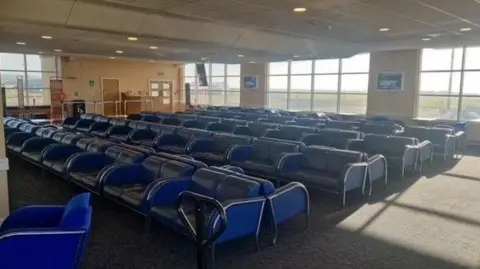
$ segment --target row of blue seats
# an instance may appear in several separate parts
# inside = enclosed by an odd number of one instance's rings
[[[195,160],[191,157],[158,152],[146,147],[140,147],[103,140],[48,127],[35,127],[35,134],[24,135],[28,132],[11,133],[7,139],[7,147],[10,153],[19,155],[24,159],[88,190],[101,196],[119,203],[146,217],[148,222],[153,219],[179,232],[187,234],[185,227],[179,219],[174,206],[178,195],[183,191],[191,191],[212,197],[220,201],[225,207],[229,221],[226,232],[215,242],[217,244],[249,235],[258,237],[261,220],[268,219],[266,223],[276,230],[276,226],[302,213],[308,214],[309,210],[308,192],[302,184],[295,181],[276,189],[270,181],[238,173],[237,169],[214,167],[207,168],[205,164]],[[208,227],[214,231],[216,224],[216,219],[211,219]],[[22,143],[20,137],[25,138]],[[31,147],[32,143],[38,146]]]

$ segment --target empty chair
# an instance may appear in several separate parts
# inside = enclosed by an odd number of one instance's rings
[[[336,129],[332,129],[324,128],[326,129],[321,129],[315,134],[310,134],[303,137],[301,141],[307,146],[315,145],[322,146],[332,147],[334,148],[343,149],[347,148],[348,143],[353,139],[359,139],[362,137],[362,133],[356,131]]]
[[[90,130],[89,128],[88,132],[94,135],[102,137],[106,137],[107,135],[106,136],[108,129],[113,125],[110,123],[110,119],[106,117],[100,117],[95,122],[90,125]]]
[[[42,135],[44,131],[48,129],[48,128],[36,126],[31,124],[22,124],[19,128],[19,132],[11,133],[6,139],[6,145],[7,149],[14,153],[20,153],[23,143],[28,139],[34,137],[38,134],[38,135]]]
[[[263,137],[268,130],[274,130],[279,128],[279,126],[278,124],[266,123],[252,123],[247,127],[249,127],[252,135],[250,136],[259,137]]]
[[[101,115],[93,114],[82,114],[81,116],[80,114],[80,119],[77,121],[76,122],[73,129],[86,132],[89,130],[91,124],[93,124],[98,116],[102,117]]]
[[[167,118],[166,118],[161,121],[162,124],[167,125],[181,126],[182,124],[182,120],[178,118],[174,118],[171,117]]]
[[[319,125],[324,125],[326,121],[325,119],[320,119],[304,117],[300,117],[295,120],[292,125],[296,125],[312,127],[319,127]]]
[[[399,125],[396,124],[392,122],[383,123],[372,122],[374,123],[367,122],[367,123],[360,125],[359,129],[357,129],[361,132],[366,133],[376,134],[387,135],[398,135],[402,133],[403,132],[403,128]]]
[[[48,268],[53,269],[76,268],[80,267],[80,261],[84,257],[86,248],[91,230],[92,214],[92,209],[90,205],[90,194],[86,193],[75,196],[69,201],[67,205],[63,206],[48,205],[28,206],[15,211],[2,222],[0,226],[0,268]]]
[[[228,157],[228,161],[233,165],[240,167],[249,174],[273,179],[278,175],[277,170],[278,164],[282,156],[287,153],[295,153],[300,151],[302,147],[299,144],[291,143],[287,141],[279,141],[263,139],[257,139],[250,145],[237,146],[233,147]]]
[[[187,152],[187,148],[190,142],[196,139],[201,139],[206,140],[210,139],[213,134],[212,132],[196,129],[189,129],[183,128],[178,130],[175,134],[164,134],[158,137],[157,138],[154,143],[154,147],[159,151],[177,154],[184,154]]]
[[[412,137],[418,138],[420,142],[426,141],[430,141],[433,146],[433,154],[437,156],[441,156],[445,160],[448,158],[454,158],[455,152],[456,140],[464,134],[462,131],[455,133],[455,130],[451,128],[432,128],[417,126],[405,126],[403,136]]]
[[[269,115],[268,118],[264,119],[258,119],[258,122],[266,123],[283,124],[288,121],[294,121],[295,119],[295,117],[289,116],[283,116]]]
[[[209,123],[206,128],[207,131],[216,132],[232,133],[235,127],[233,125],[227,124],[223,123]]]
[[[41,136],[33,137],[26,140],[22,145],[20,152],[22,155],[22,157],[31,162],[37,164],[41,161],[42,152],[47,146],[51,144],[60,142],[61,140],[67,133],[61,132],[53,139],[54,135],[56,135],[59,130],[57,129],[48,129],[43,132]]]
[[[217,171],[206,169],[199,169],[190,178],[166,180],[155,189],[150,199],[151,209],[148,216],[173,230],[186,235],[190,235],[177,213],[176,207],[177,197],[181,192],[188,191],[196,193],[213,198],[219,201],[225,209],[228,221],[228,224],[223,234],[213,243],[212,248],[219,244],[233,240],[249,236],[255,237],[257,245],[259,244],[258,238],[265,204],[265,197],[260,192],[260,184],[251,180],[233,175],[229,175]],[[212,234],[218,226],[220,219],[217,213],[213,217],[207,219],[206,230],[206,234]],[[189,209],[186,213],[189,219],[193,219],[195,211]]]
[[[327,128],[340,129],[349,130],[353,130],[357,128],[360,124],[360,122],[356,121],[351,121],[333,120],[329,120],[331,121],[326,121],[325,126]]]
[[[220,133],[213,135],[211,139],[197,139],[192,141],[188,147],[187,152],[193,157],[198,160],[205,162],[210,165],[215,164],[222,164],[226,162],[229,153],[233,146],[240,145],[249,145],[251,142],[251,138],[244,136],[238,136],[230,134]]]
[[[96,152],[85,152],[77,154],[70,159],[66,167],[67,179],[95,193],[100,193],[101,187],[99,184],[103,173],[107,172],[109,167],[113,164],[118,163],[129,164],[142,162],[147,156],[145,153],[128,149],[124,147],[114,145],[109,147],[104,153]]]
[[[381,154],[386,158],[388,166],[399,169],[403,177],[407,168],[412,168],[413,170],[417,170],[417,164],[421,167],[423,162],[427,160],[431,160],[433,148],[429,141],[424,141],[420,144],[417,138],[410,137],[390,136],[368,134],[361,140],[353,140],[348,144],[348,149],[364,152],[370,155]]]
[[[136,122],[122,119],[113,119],[109,122],[113,125],[107,130],[106,136],[115,140],[126,141],[128,138],[129,133],[134,129],[128,125],[131,122]]]
[[[184,120],[182,126],[182,127],[187,128],[204,129],[205,129],[208,124],[209,123],[201,121],[194,119],[192,120]]]
[[[72,134],[73,135],[68,135],[63,138],[60,144],[52,144],[43,150],[41,159],[44,168],[64,178],[66,178],[65,168],[69,160],[77,153],[86,151],[89,152],[104,152],[106,149],[114,144],[113,142],[92,138],[85,138],[85,136]]]
[[[281,182],[289,182],[296,181],[304,183],[306,186],[340,194],[343,208],[346,203],[346,192],[354,190],[359,190],[362,196],[368,196],[371,191],[371,182],[381,179],[385,180],[386,185],[386,162],[379,158],[381,156],[374,156],[369,159],[362,153],[354,151],[333,149],[327,147],[311,146],[304,149],[303,153],[293,153],[285,154],[279,162],[279,176],[277,180]],[[366,190],[367,180],[369,181],[370,190]]]
[[[121,164],[113,166],[101,179],[102,190],[102,194],[106,197],[116,201],[130,208],[143,215],[147,215],[150,208],[148,200],[148,195],[152,192],[154,187],[163,180],[168,179],[191,177],[196,170],[194,165],[187,164],[191,159],[174,160],[167,157],[155,156],[147,157],[141,164]]]

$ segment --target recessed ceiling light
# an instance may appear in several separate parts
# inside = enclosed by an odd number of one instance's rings
[[[254,61],[250,61],[249,63],[253,64],[257,62]]]
[[[207,58],[203,57],[200,59],[203,61],[207,60]]]
[[[41,36],[42,39],[52,39],[52,36]]]
[[[109,57],[109,59],[115,59],[115,57]]]
[[[298,7],[293,9],[294,12],[301,13],[306,12],[307,9],[303,7]]]
[[[238,58],[243,58],[245,56],[241,54],[240,54],[236,56],[240,57]]]
[[[26,45],[26,43],[24,42],[16,42],[17,45]]]
[[[293,55],[293,58],[299,58],[301,56],[297,55]]]
[[[430,38],[423,38],[422,41],[430,41],[432,39]]]
[[[60,49],[54,49],[55,52],[62,52],[62,50]]]
[[[461,28],[460,31],[465,32],[473,30],[470,28]]]
[[[386,32],[390,30],[389,28],[381,28],[377,31],[384,32]]]
[[[156,62],[153,60],[149,60],[150,63]]]
[[[38,54],[43,54],[43,52],[38,52]]]
[[[156,46],[150,46],[150,49],[154,50],[159,48]]]
[[[122,54],[125,53],[121,50],[117,50],[116,53],[118,54]]]
[[[136,41],[139,39],[136,37],[128,37],[126,38],[130,41]]]

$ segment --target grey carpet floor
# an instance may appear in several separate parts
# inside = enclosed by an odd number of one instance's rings
[[[403,179],[391,175],[389,186],[385,192],[376,186],[373,197],[364,203],[358,202],[349,205],[347,209],[339,210],[338,197],[311,190],[311,213],[308,229],[305,230],[304,218],[300,217],[280,227],[278,242],[273,246],[269,245],[269,234],[262,235],[262,248],[258,252],[254,246],[254,240],[249,239],[218,246],[216,268],[222,269],[235,268],[263,269],[272,268],[325,268],[329,269],[358,268],[404,268],[408,269],[479,268],[480,232],[480,157],[465,156],[459,161],[437,162],[433,168],[426,168],[422,175],[412,174]],[[180,269],[195,268],[195,248],[189,240],[157,224],[150,233],[145,233],[143,218],[124,208],[113,204],[105,207],[97,197],[94,202],[93,233],[82,268],[105,268]],[[12,210],[31,204],[62,204],[83,191],[48,173],[42,176],[42,170],[11,156],[11,168],[9,176],[10,201]]]

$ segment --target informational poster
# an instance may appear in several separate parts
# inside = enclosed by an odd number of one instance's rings
[[[51,119],[54,120],[62,120],[63,102],[65,100],[66,96],[63,91],[63,80],[60,78],[50,78],[50,86],[51,108]]]
[[[243,88],[246,89],[258,89],[259,87],[259,76],[245,75],[243,77],[242,83],[243,81]]]
[[[379,72],[378,75],[377,86],[377,90],[386,91],[402,91],[403,89],[403,81],[404,73],[402,72]]]

